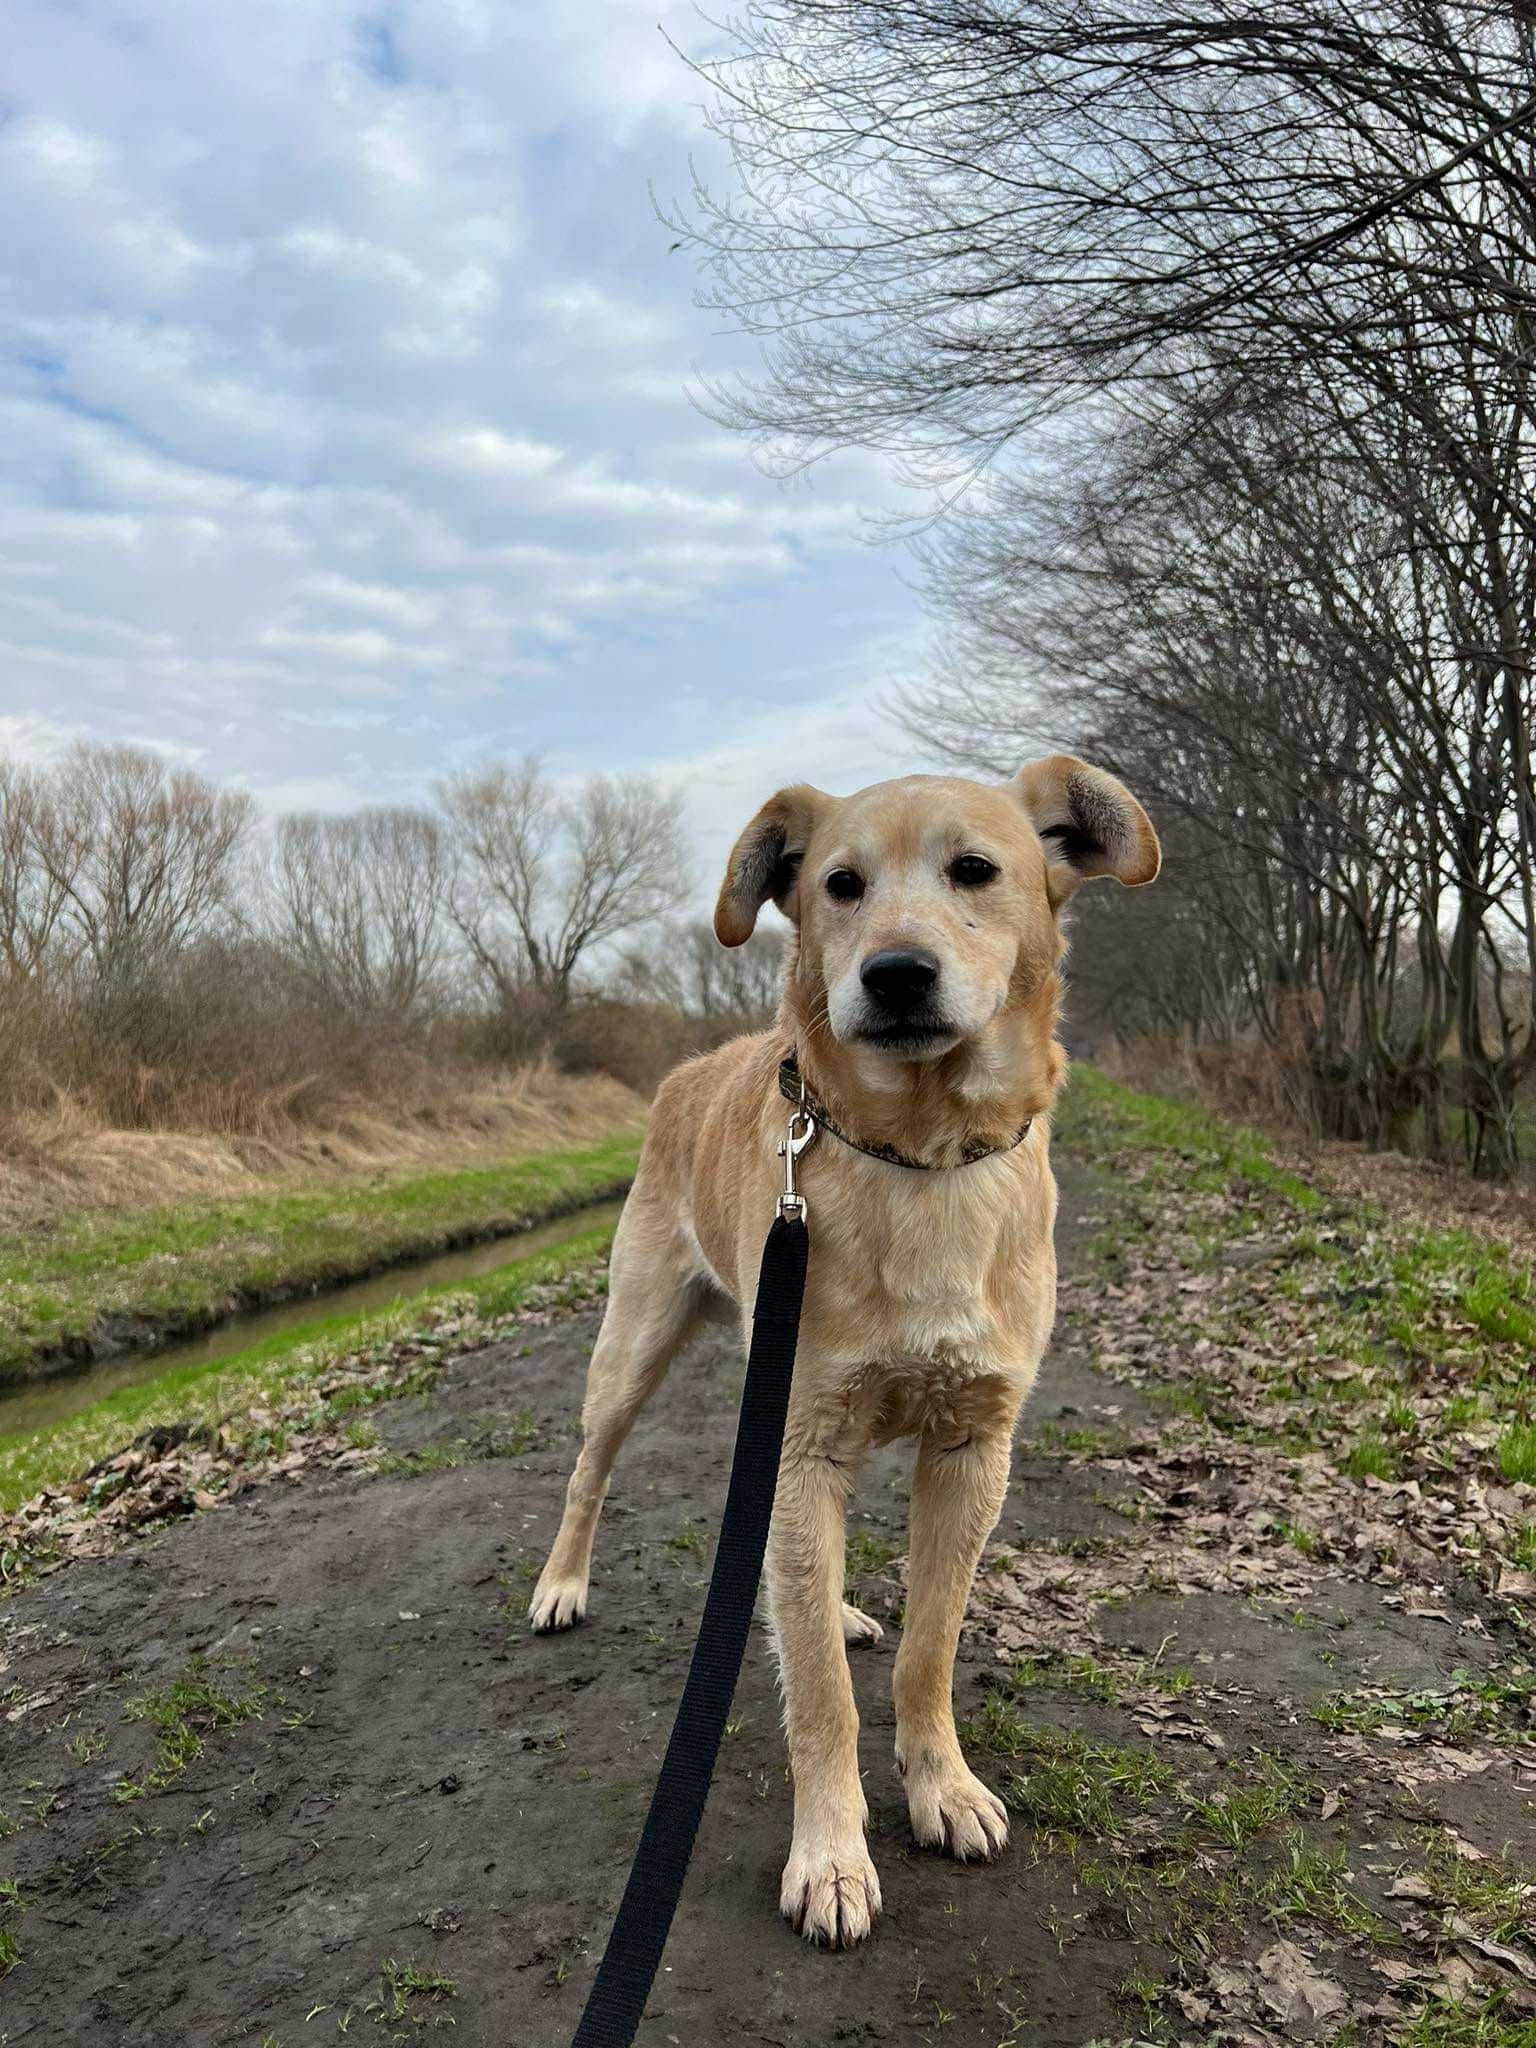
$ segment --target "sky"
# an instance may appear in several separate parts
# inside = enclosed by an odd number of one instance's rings
[[[703,56],[714,32],[694,8],[650,0],[411,0],[375,7],[292,0],[235,8],[197,0],[9,0],[0,125],[0,750],[38,762],[76,738],[144,743],[252,792],[265,812],[425,800],[435,777],[494,755],[538,751],[558,776],[643,769],[682,791],[704,892],[738,827],[777,785],[802,778],[841,791],[918,764],[880,700],[924,669],[928,632],[899,550],[871,543],[871,517],[913,508],[872,459],[851,453],[786,484],[689,401],[698,379],[750,364],[750,346],[693,305],[695,270],[653,208],[687,189],[691,162],[726,177],[703,124],[702,88],[663,37]]]

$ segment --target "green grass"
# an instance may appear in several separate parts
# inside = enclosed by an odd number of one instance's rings
[[[1331,1694],[1309,1709],[1311,1719],[1333,1733],[1370,1734],[1385,1728],[1412,1729],[1435,1735],[1441,1741],[1459,1742],[1478,1735],[1513,1744],[1529,1744],[1536,1736],[1536,1670],[1518,1661],[1497,1672],[1479,1677],[1458,1666],[1445,1690],[1398,1694],[1370,1692]]]
[[[1401,2048],[1536,2048],[1536,2018],[1504,2017],[1505,2002],[1501,1994],[1460,1999],[1434,1999],[1398,2039]]]
[[[846,1541],[845,1572],[845,1599],[855,1603],[860,1579],[882,1573],[899,1555],[899,1546],[863,1526],[849,1532]]]
[[[1070,1894],[1150,1953],[1197,1970],[1241,1931],[1298,1923],[1381,1944],[1397,1938],[1358,1892],[1345,1852],[1302,1825],[1322,1790],[1315,1776],[1287,1756],[1259,1750],[1217,1761],[1187,1757],[1188,1777],[1156,1752],[1041,1722],[1025,1710],[1035,1687],[1067,1680],[1104,1708],[1114,1705],[1113,1676],[1091,1658],[1024,1660],[988,1690],[978,1715],[963,1732],[967,1746],[1005,1760],[1010,1769],[997,1788],[1033,1832],[1033,1854],[1063,1859],[1071,1868]],[[1464,1910],[1481,1910],[1480,1925],[1501,1925],[1511,1906],[1513,1870],[1502,1867],[1477,1900],[1457,1895]],[[1163,1979],[1150,1975],[1132,1996],[1152,2013],[1164,1996]]]
[[[679,1562],[692,1559],[695,1563],[701,1562],[708,1556],[709,1538],[707,1530],[691,1516],[683,1518],[676,1531],[665,1539],[665,1545]]]
[[[292,1328],[216,1363],[175,1368],[155,1380],[119,1390],[55,1428],[0,1441],[0,1512],[12,1510],[44,1488],[67,1484],[149,1428],[167,1424],[220,1425],[259,1406],[296,1382],[321,1379],[335,1360],[369,1347],[384,1349],[450,1313],[465,1310],[486,1321],[515,1313],[536,1288],[587,1285],[612,1244],[612,1224],[582,1232],[559,1247],[514,1261],[488,1275],[409,1297],[382,1310],[325,1318]]]
[[[70,1218],[50,1231],[0,1238],[0,1382],[20,1377],[35,1355],[88,1336],[104,1317],[142,1318],[153,1327],[205,1328],[237,1306],[326,1285],[471,1238],[504,1232],[621,1192],[632,1179],[642,1138],[629,1130],[591,1146],[550,1151],[495,1165],[255,1196],[246,1200],[190,1203],[127,1212],[107,1211]]]
[[[426,2024],[436,2025],[447,2016],[435,2015],[429,2020],[425,2011],[459,1995],[456,1982],[435,1968],[400,1962],[390,1956],[381,1965],[379,1993],[364,2009],[376,2026],[393,2025],[408,2021],[414,2028]]]
[[[1528,1354],[1536,1345],[1536,1285],[1529,1270],[1515,1263],[1505,1246],[1462,1229],[1417,1231],[1391,1267],[1395,1308],[1410,1342],[1420,1321],[1452,1301],[1459,1316],[1492,1342],[1520,1345]]]
[[[1301,1781],[1279,1766],[1250,1783],[1237,1784],[1210,1795],[1190,1797],[1187,1808],[1190,1817],[1227,1847],[1238,1851],[1247,1847],[1256,1837],[1304,1804],[1305,1789]]]
[[[153,1761],[140,1777],[122,1776],[113,1786],[113,1800],[122,1805],[171,1788],[204,1751],[206,1738],[259,1718],[270,1697],[269,1688],[257,1679],[235,1675],[233,1691],[205,1657],[193,1657],[182,1674],[168,1686],[138,1697],[124,1709],[128,1718],[149,1723],[157,1731]]]
[[[26,1909],[18,1883],[13,1879],[0,1880],[0,1981],[10,1974],[22,1962],[23,1952],[17,1925]]]
[[[1497,1941],[1508,1943],[1527,1934],[1536,1914],[1536,1871],[1518,1864],[1508,1853],[1468,1862],[1459,1852],[1455,1839],[1438,1829],[1427,1838],[1420,1875],[1434,1891],[1437,1901],[1458,1919]]]
[[[1355,1891],[1344,1851],[1310,1844],[1299,1829],[1286,1837],[1278,1866],[1271,1871],[1261,1895],[1267,1917],[1279,1925],[1290,1920],[1301,1920],[1347,1935],[1383,1940],[1389,1931]]]
[[[1017,1694],[1040,1682],[1042,1674],[1026,1663],[987,1696],[981,1713],[965,1732],[967,1743],[1008,1760],[1012,1770],[999,1787],[1012,1810],[1033,1828],[1035,1853],[1064,1857],[1072,1864],[1072,1894],[1097,1903],[1137,1942],[1195,1966],[1237,1929],[1295,1921],[1378,1942],[1392,1938],[1357,1891],[1344,1853],[1330,1843],[1312,1839],[1298,1823],[1319,1790],[1316,1779],[1283,1757],[1259,1751],[1198,1769],[1202,1783],[1191,1784],[1155,1753],[1032,1721],[1022,1711]],[[1162,1995],[1154,1983],[1150,2004]]]
[[[1075,1731],[1064,1731],[1027,1719],[1016,1702],[1000,1691],[989,1692],[965,1739],[1016,1766],[1002,1789],[1008,1806],[1045,1833],[1113,1839],[1130,1817],[1150,1806],[1172,1784],[1174,1772],[1150,1751],[1092,1741]]]
[[[1261,1133],[1221,1118],[1189,1102],[1132,1091],[1087,1064],[1075,1064],[1052,1121],[1065,1146],[1091,1155],[1127,1151],[1146,1155],[1150,1180],[1215,1192],[1242,1183],[1279,1193],[1300,1210],[1324,1208],[1327,1199],[1305,1181],[1275,1163],[1269,1142]]]
[[[1051,1654],[1020,1659],[1009,1669],[1008,1686],[1015,1694],[1038,1685],[1055,1684],[1103,1704],[1114,1704],[1120,1699],[1123,1687],[1120,1675],[1089,1654]],[[1138,1672],[1138,1677],[1150,1675]]]
[[[75,1764],[82,1767],[100,1758],[106,1751],[109,1745],[109,1739],[105,1730],[99,1728],[86,1731],[71,1739],[65,1745],[67,1753]]]
[[[1341,1461],[1341,1468],[1349,1477],[1358,1480],[1370,1477],[1386,1480],[1394,1476],[1397,1469],[1396,1453],[1378,1430],[1366,1430],[1346,1451]]]
[[[544,1445],[539,1419],[532,1409],[519,1409],[477,1436],[451,1436],[420,1446],[420,1450],[403,1450],[381,1457],[374,1470],[390,1478],[419,1479],[426,1473],[451,1473],[463,1464],[473,1464],[482,1458],[524,1458]],[[352,1385],[325,1400],[330,1416],[352,1407],[358,1393],[370,1393],[385,1402],[407,1393],[425,1393],[427,1379],[409,1375],[405,1383],[395,1380],[352,1390]],[[380,1436],[370,1423],[360,1448],[371,1450]],[[358,1441],[358,1425],[351,1423],[348,1437]]]
[[[1220,1414],[1221,1384],[1181,1375],[1166,1400],[1194,1415],[1216,1413],[1220,1426],[1299,1454],[1320,1447],[1347,1478],[1389,1480],[1440,1475],[1468,1431],[1496,1420],[1502,1429],[1491,1456],[1479,1449],[1490,1476],[1536,1484],[1536,1424],[1531,1414],[1529,1360],[1536,1351],[1536,1276],[1503,1245],[1468,1230],[1407,1225],[1366,1202],[1329,1197],[1276,1165],[1265,1138],[1183,1101],[1135,1093],[1086,1066],[1075,1066],[1055,1119],[1065,1145],[1094,1161],[1123,1160],[1128,1181],[1153,1197],[1138,1206],[1134,1197],[1090,1245],[1090,1258],[1112,1277],[1139,1229],[1167,1229],[1169,1201],[1184,1197],[1174,1221],[1193,1248],[1193,1262],[1221,1266],[1232,1243],[1257,1237],[1276,1248],[1264,1281],[1252,1288],[1230,1283],[1163,1317],[1169,1348],[1198,1337],[1244,1346],[1250,1328],[1264,1328],[1273,1301],[1298,1340],[1280,1356],[1254,1355],[1271,1408],[1249,1425]]]
[[[512,1417],[506,1427],[497,1427],[472,1438],[458,1437],[435,1440],[419,1448],[383,1456],[374,1469],[382,1476],[419,1477],[489,1459],[521,1457],[540,1447],[543,1438],[531,1411],[523,1410]]]

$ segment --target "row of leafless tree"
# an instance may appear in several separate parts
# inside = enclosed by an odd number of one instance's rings
[[[677,801],[644,778],[604,779],[562,789],[533,762],[495,763],[443,780],[432,808],[374,807],[341,816],[298,814],[262,822],[247,796],[137,748],[80,745],[44,770],[0,761],[0,1051],[14,1091],[58,1080],[66,1052],[76,1072],[111,1059],[120,1070],[184,1078],[210,1065],[293,1078],[340,1048],[443,1041],[501,1058],[559,1052],[572,1012],[603,986],[691,1020],[754,1017],[772,1003],[773,945],[767,941],[724,976],[704,961],[700,931],[679,919],[689,893]]]
[[[1155,896],[1086,905],[1077,943],[1078,998],[1115,1031],[1267,1044],[1290,1066],[1299,1100],[1322,1130],[1398,1144],[1412,1134],[1496,1177],[1517,1164],[1520,1091],[1536,1068],[1536,793],[1531,772],[1536,606],[1536,11],[1435,0],[1289,0],[1265,9],[1201,0],[1175,15],[1138,0],[756,0],[715,76],[718,119],[742,174],[735,196],[698,191],[683,226],[702,253],[713,299],[765,339],[767,378],[715,396],[726,418],[803,457],[842,442],[881,446],[967,491],[922,550],[947,625],[940,671],[903,701],[905,719],[949,759],[1011,768],[1028,737],[1073,744],[1114,764],[1154,803],[1170,856]]]

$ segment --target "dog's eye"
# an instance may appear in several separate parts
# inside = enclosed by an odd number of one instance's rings
[[[982,856],[971,854],[957,856],[948,869],[950,880],[957,886],[965,888],[977,888],[987,885],[997,877],[999,870],[994,863]]]
[[[824,885],[828,894],[835,900],[841,902],[854,902],[861,898],[865,889],[865,883],[859,875],[850,869],[839,869],[831,872],[826,878]]]

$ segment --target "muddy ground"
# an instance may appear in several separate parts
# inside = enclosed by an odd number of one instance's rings
[[[555,2048],[569,2040],[623,1882],[686,1664],[727,1469],[740,1361],[714,1336],[677,1366],[622,1458],[598,1550],[590,1624],[558,1639],[531,1638],[522,1609],[558,1514],[595,1315],[584,1312],[447,1365],[430,1396],[378,1410],[379,1429],[405,1462],[391,1473],[307,1474],[45,1579],[0,1606],[0,1874],[20,1885],[8,1922],[21,1958],[0,1983],[0,2043],[42,2048],[420,2039],[451,2022],[460,2048]],[[1469,1742],[1463,1756],[1322,1725],[1314,1704],[1366,1688],[1424,1693],[1499,1664],[1503,1623],[1453,1586],[1436,1616],[1417,1616],[1366,1574],[1294,1560],[1295,1579],[1200,1583],[1158,1564],[1175,1522],[1128,1512],[1135,1460],[1102,1452],[1162,1426],[1144,1397],[1087,1365],[1080,1330],[1063,1329],[1031,1408],[999,1541],[1006,1560],[985,1591],[958,1670],[959,1710],[992,1731],[977,1766],[996,1784],[1017,1769],[1022,1714],[1037,1774],[999,1865],[963,1868],[912,1846],[891,1755],[890,1681],[905,1523],[905,1460],[893,1452],[865,1469],[854,1515],[863,1604],[892,1622],[882,1643],[853,1653],[871,1822],[886,1911],[870,1944],[845,1956],[810,1951],[777,1920],[790,1808],[772,1672],[758,1635],[666,1962],[640,2038],[645,2047],[937,2042],[952,2048],[1057,2048],[1140,2037],[1210,2039],[1398,2038],[1397,1986],[1413,1973],[1451,1993],[1475,1981],[1475,1942],[1447,1935],[1431,1882],[1402,1876],[1412,1843],[1447,1823],[1472,1860],[1536,1838],[1532,1751]],[[1261,1878],[1189,1819],[1196,1797],[1277,1774],[1286,1785]],[[1061,1821],[1042,1807],[1041,1731],[1082,1757],[1155,1758],[1157,1785],[1087,1772],[1111,1805]],[[1227,1891],[1182,1939],[1178,1997],[1154,1993],[1176,1948],[1166,1900],[1132,1898],[1135,1869],[1169,1888],[1169,1801],[1177,1803],[1191,1884]],[[1312,1918],[1272,1875],[1293,1822],[1336,1881]],[[1057,1616],[1062,1656],[1033,1666],[1027,1688],[998,1693],[1020,1639],[1009,1613]],[[1071,1274],[1085,1216],[1109,1198],[1087,1169],[1063,1162],[1062,1257]],[[1208,1459],[1163,1488],[1171,1517],[1220,1503],[1233,1477]],[[1075,1573],[1120,1574],[1091,1612],[1074,1598]],[[1341,1870],[1365,1920],[1339,1905]],[[1083,1630],[1101,1647],[1084,1676]]]

